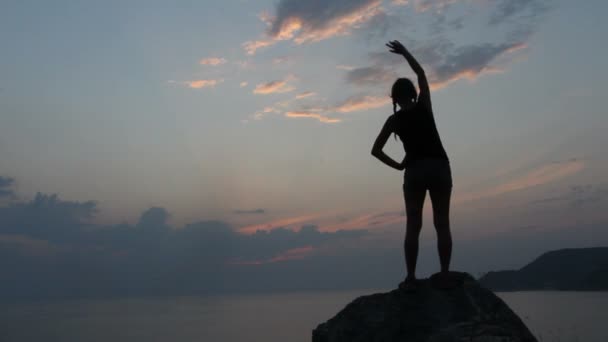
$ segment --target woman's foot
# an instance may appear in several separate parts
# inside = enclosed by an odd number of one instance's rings
[[[405,277],[407,278],[398,285],[399,289],[404,291],[407,292],[411,292],[416,290],[418,286],[418,280],[414,277]]]

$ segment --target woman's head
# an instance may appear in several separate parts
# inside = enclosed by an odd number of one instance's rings
[[[395,82],[392,87],[391,94],[393,101],[393,105],[399,104],[400,108],[407,108],[412,103],[416,101],[417,97],[417,91],[414,85],[410,79],[406,78],[398,78]]]

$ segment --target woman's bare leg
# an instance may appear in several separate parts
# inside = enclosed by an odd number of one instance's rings
[[[434,223],[437,234],[437,244],[441,268],[441,272],[448,273],[450,264],[452,251],[452,239],[451,235],[449,213],[450,209],[451,187],[442,187],[439,189],[434,189],[428,190],[432,201]]]
[[[404,251],[407,270],[407,279],[415,279],[416,266],[418,253],[419,237],[422,226],[422,215],[424,202],[426,194],[426,189],[416,190],[405,188],[404,191],[404,195],[407,219],[406,228],[406,232],[404,244]]]

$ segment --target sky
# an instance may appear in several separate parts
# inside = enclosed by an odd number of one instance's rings
[[[451,214],[454,242],[453,267],[475,274],[497,269],[519,268],[543,252],[558,248],[608,245],[608,158],[606,154],[608,121],[604,104],[607,44],[603,43],[608,27],[603,18],[608,6],[604,1],[496,0],[173,1],[2,1],[0,13],[0,256],[14,281],[2,290],[25,295],[122,293],[145,287],[150,292],[174,291],[321,288],[337,288],[390,285],[403,276],[402,243],[406,223],[401,188],[403,174],[384,165],[369,154],[375,137],[392,110],[389,91],[396,77],[415,77],[403,58],[389,53],[384,43],[398,38],[423,65],[431,83],[434,115],[452,167],[454,183]],[[422,276],[438,270],[430,203],[427,199],[419,262]],[[401,143],[391,138],[385,151],[399,161],[403,156]],[[46,287],[22,286],[42,282]]]

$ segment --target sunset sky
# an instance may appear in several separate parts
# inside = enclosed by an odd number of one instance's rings
[[[452,214],[452,235],[463,243],[508,236],[531,242],[529,257],[545,250],[541,245],[545,236],[569,236],[582,227],[604,227],[608,219],[608,116],[605,108],[608,4],[604,1],[494,0],[425,0],[133,1],[56,1],[3,1],[0,9],[0,205],[9,219],[0,217],[0,247],[11,244],[45,254],[78,242],[53,241],[53,231],[41,236],[17,227],[10,210],[33,206],[38,192],[54,197],[62,215],[73,218],[70,209],[87,211],[77,223],[103,227],[142,224],[141,214],[158,208],[157,218],[172,229],[182,229],[197,221],[217,221],[237,234],[280,228],[297,231],[304,226],[331,236],[340,230],[361,230],[365,237],[354,234],[346,245],[296,243],[266,254],[237,255],[223,262],[244,267],[309,257],[326,249],[378,246],[400,248],[404,230],[402,174],[383,165],[369,154],[373,141],[392,109],[388,94],[396,77],[414,77],[404,59],[389,53],[384,43],[398,38],[422,64],[431,80],[433,107],[438,128],[451,161],[454,183]],[[430,257],[436,259],[430,205],[427,201],[423,239],[428,240]],[[579,235],[572,245],[608,245],[608,236]],[[496,252],[484,267],[521,266],[522,260],[507,262]],[[399,161],[403,156],[400,142],[390,138],[386,151]],[[468,265],[455,243],[455,263],[466,269]],[[551,247],[570,247],[567,239]]]

